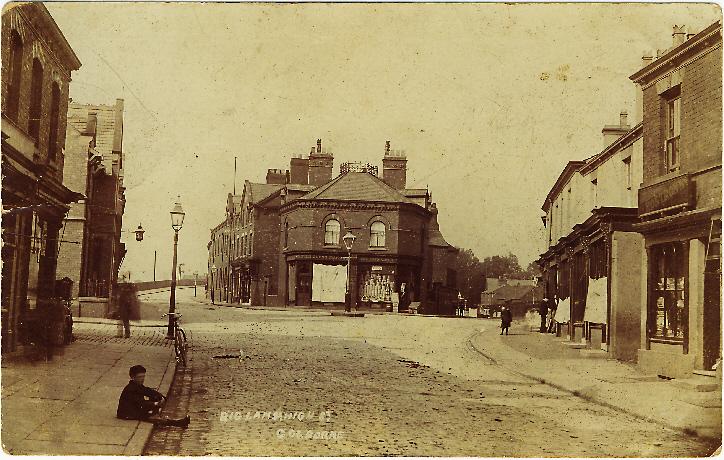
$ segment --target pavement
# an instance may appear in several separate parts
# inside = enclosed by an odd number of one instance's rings
[[[692,375],[692,380],[666,379],[641,373],[634,364],[625,363],[614,359],[592,359],[564,345],[563,340],[553,335],[530,331],[528,324],[517,324],[511,330],[511,335],[503,336],[497,335],[498,329],[483,331],[470,339],[470,343],[481,355],[518,374],[596,403],[634,416],[638,418],[701,437],[721,441],[722,433],[721,384],[713,391],[700,391],[690,381],[717,383],[713,377],[703,377],[698,380]]]
[[[159,327],[132,328],[132,338],[126,339],[116,337],[117,323],[75,323],[74,328],[75,341],[68,346],[56,349],[51,361],[31,361],[24,357],[4,357],[1,364],[2,394],[2,446],[6,453],[17,455],[140,455],[154,427],[150,423],[117,419],[115,415],[120,392],[129,380],[128,369],[133,365],[142,363],[148,370],[145,384],[167,394],[174,376],[175,365],[171,343],[165,340],[165,328]]]

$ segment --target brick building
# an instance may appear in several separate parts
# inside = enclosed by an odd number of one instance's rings
[[[123,122],[124,100],[117,99],[115,105],[86,105],[71,103],[68,110],[64,180],[67,187],[85,195],[86,199],[72,205],[69,213],[64,222],[64,240],[59,250],[58,277],[67,277],[74,281],[73,296],[78,298],[78,309],[74,314],[96,316],[104,316],[108,313],[118,277],[119,268],[125,254],[125,246],[120,240],[123,214],[125,206],[123,134]]]
[[[720,250],[721,246],[722,66],[722,22],[717,22],[696,34],[686,34],[683,27],[674,27],[672,48],[661,52],[629,78],[641,88],[643,111],[643,183],[639,191],[637,229],[645,238],[645,251],[641,254],[644,273],[641,280],[641,316],[639,366],[651,372],[676,377],[690,374],[693,369],[708,370],[721,358]]]
[[[406,158],[403,152],[391,151],[388,142],[385,147],[382,178],[378,178],[377,166],[348,163],[341,165],[339,175],[333,178],[333,153],[324,150],[319,140],[308,156],[291,158],[289,171],[269,169],[265,185],[246,182],[241,196],[229,195],[226,220],[212,230],[209,246],[209,264],[214,298],[234,302],[248,302],[257,305],[320,306],[344,306],[347,281],[347,251],[341,238],[347,231],[357,236],[351,251],[349,291],[352,305],[362,308],[389,308],[405,289],[401,308],[412,302],[420,302],[422,311],[435,314],[453,314],[457,295],[454,262],[457,250],[446,242],[439,230],[436,207],[427,189],[406,189]]]
[[[2,14],[2,203],[3,207],[2,230],[2,352],[13,351],[19,343],[27,341],[37,332],[39,322],[50,319],[55,286],[58,243],[63,218],[71,203],[83,197],[63,186],[64,151],[68,94],[71,72],[80,68],[80,62],[42,2],[7,5]]]

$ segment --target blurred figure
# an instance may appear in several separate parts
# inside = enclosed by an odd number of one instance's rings
[[[506,334],[504,335],[508,335],[508,331],[510,326],[512,322],[512,314],[511,310],[507,307],[503,305],[501,312],[501,335]]]
[[[133,283],[118,283],[118,318],[120,322],[118,336],[121,337],[129,338],[131,334],[130,327],[130,320],[136,320],[140,319],[140,307],[137,296],[137,289]]]

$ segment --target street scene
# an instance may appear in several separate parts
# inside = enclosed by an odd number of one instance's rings
[[[722,18],[716,4],[613,4],[51,3],[7,3],[2,14],[2,278],[0,443],[12,455],[444,457],[680,458],[719,455],[722,436],[721,270]]]

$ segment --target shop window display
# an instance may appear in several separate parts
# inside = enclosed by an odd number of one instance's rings
[[[688,269],[686,249],[683,242],[674,243],[656,246],[652,248],[653,262],[653,283],[651,295],[650,312],[652,323],[650,334],[652,338],[683,340],[686,334],[688,307],[686,295],[687,273]]]

